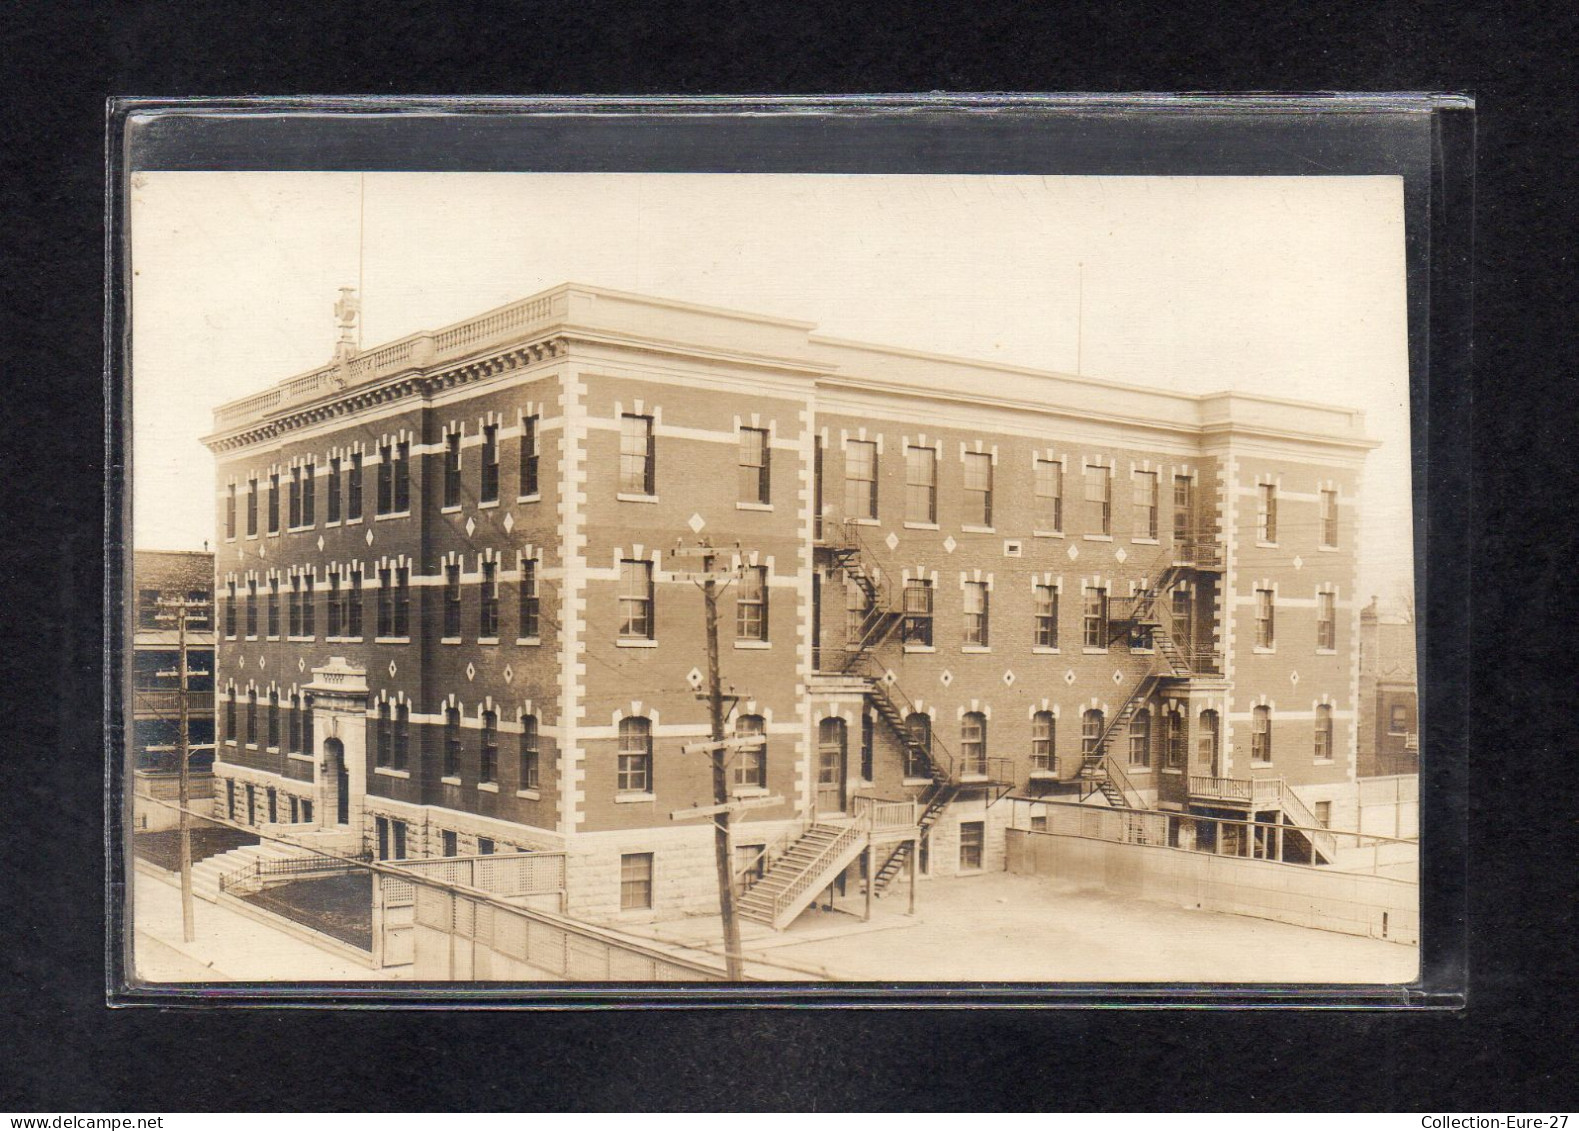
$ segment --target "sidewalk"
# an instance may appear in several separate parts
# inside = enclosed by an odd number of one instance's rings
[[[147,982],[391,981],[408,978],[410,967],[376,970],[320,949],[306,941],[224,907],[199,899],[194,900],[195,941],[183,942],[179,882],[173,874],[167,879],[139,868],[134,871],[134,979]]]

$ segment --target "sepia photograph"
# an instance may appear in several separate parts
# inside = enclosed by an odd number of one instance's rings
[[[126,188],[129,327],[125,750],[126,976],[131,987],[386,985],[396,988],[620,983],[1408,986],[1420,977],[1420,738],[1403,178],[1396,176],[1204,176],[134,171]]]

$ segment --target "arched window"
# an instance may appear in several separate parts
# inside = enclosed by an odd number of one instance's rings
[[[1150,767],[1151,717],[1149,710],[1142,708],[1136,712],[1129,726],[1129,762],[1131,766]]]
[[[1198,748],[1199,760],[1206,773],[1215,774],[1220,750],[1220,729],[1218,712],[1211,710],[1204,710],[1199,717]]]
[[[1105,717],[1101,710],[1093,708],[1084,712],[1082,718],[1081,750],[1084,757],[1091,757],[1095,755],[1105,727]]]
[[[308,754],[312,754],[315,747],[311,698],[304,694],[299,697],[299,707],[302,719],[302,726],[301,730],[303,743],[302,752]]]
[[[1316,713],[1314,733],[1314,758],[1319,761],[1328,761],[1334,757],[1333,736],[1333,711],[1331,705],[1321,704],[1316,707]]]
[[[519,756],[520,789],[538,789],[540,779],[539,752],[539,730],[537,717],[525,714],[522,719],[522,727]]]
[[[735,788],[766,788],[766,745],[765,740],[762,746],[744,748],[735,751],[732,769],[732,778]],[[747,715],[739,718],[736,725],[736,736],[743,737],[758,735],[765,736],[765,720],[760,715]]]
[[[1052,712],[1042,711],[1034,714],[1032,718],[1031,767],[1032,771],[1052,772],[1056,771],[1055,745],[1055,720]]]
[[[1166,765],[1173,769],[1183,768],[1187,760],[1187,740],[1185,717],[1182,713],[1175,711],[1168,713],[1165,718]]]
[[[408,766],[409,750],[409,735],[410,714],[408,705],[402,703],[397,706],[396,711],[393,759],[395,769],[404,769]]]
[[[620,721],[617,772],[617,790],[623,793],[648,793],[653,792],[651,728],[650,721],[644,718],[627,718]]]
[[[377,766],[387,767],[391,764],[392,744],[392,736],[390,706],[387,702],[381,702],[378,706],[378,715],[375,734],[375,761]]]
[[[968,712],[961,717],[961,772],[980,774],[986,772],[986,753],[987,727],[985,715],[979,712]]]
[[[495,712],[487,711],[481,715],[482,731],[479,782],[496,783],[498,775],[498,739],[497,716]]]
[[[225,712],[225,736],[228,741],[234,744],[237,740],[237,705],[234,691],[232,689],[227,698]]]
[[[906,720],[907,743],[906,743],[904,775],[908,778],[925,778],[930,776],[931,724],[930,716],[917,712],[908,716]]]
[[[302,752],[301,741],[301,719],[298,696],[292,695],[287,705],[288,751],[294,753]]]
[[[458,778],[460,773],[461,749],[461,718],[459,709],[451,707],[445,711],[445,725],[443,765],[443,777]]]
[[[1251,756],[1253,762],[1270,762],[1272,758],[1272,741],[1270,708],[1264,705],[1253,708],[1252,715]]]
[[[277,692],[271,690],[268,699],[267,732],[267,746],[272,749],[278,749],[280,742],[279,701]]]
[[[248,745],[256,746],[257,741],[257,717],[258,697],[256,691],[252,690],[248,694],[246,728],[246,740]]]

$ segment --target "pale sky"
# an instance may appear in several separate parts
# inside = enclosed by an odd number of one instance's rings
[[[362,285],[365,347],[454,321],[567,281],[815,322],[821,334],[1053,370],[1083,375],[1194,393],[1238,389],[1363,409],[1369,434],[1383,443],[1366,460],[1360,543],[1360,597],[1397,598],[1412,584],[1403,188],[1400,177],[1234,178],[644,174],[137,173],[132,195],[134,545],[146,548],[198,548],[214,539],[213,460],[196,438],[210,431],[213,407],[330,361],[336,333],[332,309],[340,287]]]

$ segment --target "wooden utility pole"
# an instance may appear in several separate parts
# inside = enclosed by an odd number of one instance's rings
[[[718,640],[717,580],[713,573],[717,555],[709,553],[703,559],[705,578],[703,584],[707,657],[708,698],[711,740],[718,745],[710,753],[715,804],[727,806],[729,799],[725,750],[722,745],[725,737],[725,726]],[[731,981],[742,981],[743,977],[738,923],[735,910],[732,851],[731,814],[726,807],[714,820],[715,857],[717,870],[727,978]]]

